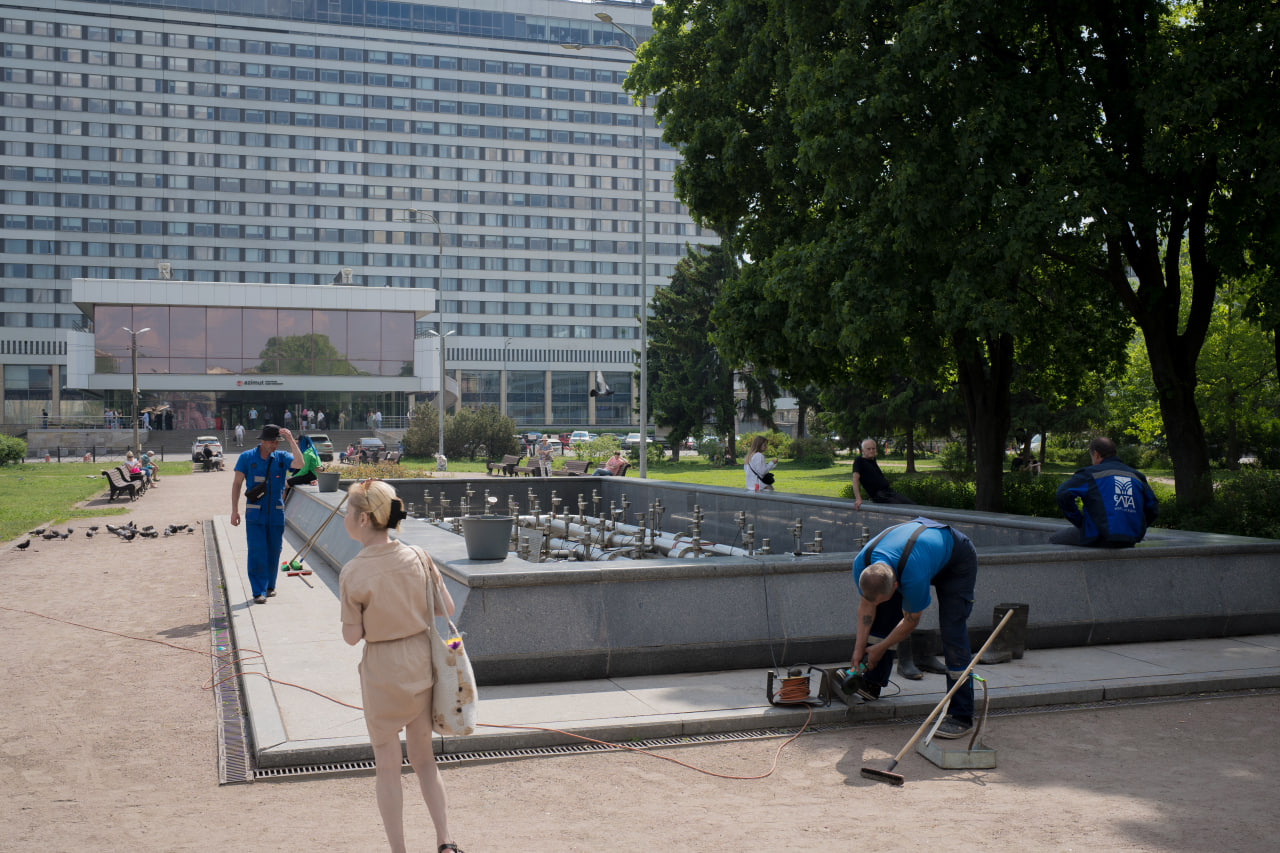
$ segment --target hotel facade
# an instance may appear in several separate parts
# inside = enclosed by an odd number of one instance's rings
[[[0,338],[4,425],[33,424],[42,414],[72,422],[129,407],[120,329],[164,328],[165,340],[138,337],[139,383],[146,402],[237,420],[247,411],[303,406],[357,417],[374,408],[392,420],[440,389],[440,341],[445,342],[446,402],[498,406],[524,429],[634,426],[643,255],[649,290],[665,285],[686,245],[715,242],[673,197],[671,177],[678,158],[620,87],[632,59],[627,47],[648,37],[652,5],[531,0],[475,0],[434,5],[366,0],[150,0],[52,3],[36,5],[0,2],[0,71],[4,78]],[[587,394],[598,370],[616,393],[610,398]],[[409,290],[392,300],[361,288]]]

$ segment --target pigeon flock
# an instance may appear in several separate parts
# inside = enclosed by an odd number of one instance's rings
[[[135,538],[152,539],[176,535],[185,531],[189,535],[195,534],[195,524],[170,524],[160,532],[152,525],[138,527],[131,521],[125,525],[120,526],[105,524],[106,533],[116,536],[126,542],[132,542]],[[69,525],[64,532],[60,532],[52,528],[38,528],[28,532],[29,537],[16,545],[17,550],[27,550],[35,537],[48,541],[68,539],[76,530]],[[93,538],[100,530],[100,525],[92,525],[85,530],[85,538]]]

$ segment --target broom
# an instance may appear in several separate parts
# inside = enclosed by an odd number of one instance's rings
[[[311,570],[303,568],[302,560],[309,552],[320,535],[345,502],[350,493],[348,489],[343,495],[339,503],[335,505],[325,520],[307,540],[291,560],[281,565],[281,569],[286,571],[288,576],[308,575],[312,574]]]
[[[886,771],[865,766],[860,770],[863,777],[901,787],[906,780],[903,775],[892,772],[904,756],[915,744],[937,716],[947,705],[955,692],[966,682],[977,663],[1012,616],[1014,611],[1010,610],[1004,616],[978,652],[972,656],[971,662],[940,702],[934,708],[902,749],[893,759]]]

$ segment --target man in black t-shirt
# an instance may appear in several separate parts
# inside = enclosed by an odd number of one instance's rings
[[[868,497],[875,503],[913,504],[912,501],[892,490],[889,482],[880,469],[876,460],[876,442],[871,437],[863,440],[861,447],[861,456],[853,460],[852,481],[855,499],[855,510],[860,509],[863,502],[863,490],[865,487]]]

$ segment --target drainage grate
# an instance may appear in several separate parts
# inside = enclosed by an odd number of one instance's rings
[[[1130,706],[1257,696],[1280,694],[1280,688],[1257,688],[1190,695],[1110,700],[1024,708],[999,709],[991,712],[989,717],[1005,717]],[[531,748],[436,755],[437,764],[442,766],[543,757],[622,751],[622,746],[585,743],[581,743]],[[665,737],[627,743],[626,746],[643,749],[771,739],[793,736],[799,727],[726,732],[694,736]],[[376,766],[372,760],[274,768],[261,768],[253,772],[253,780],[265,781],[303,776],[374,772]],[[818,733],[884,726],[919,726],[925,716],[818,724],[808,726],[805,733]],[[410,767],[406,758],[402,766]]]
[[[254,781],[254,773],[245,724],[245,718],[237,667],[236,678],[227,679],[213,688],[218,716],[218,767],[220,784],[234,784]],[[218,669],[229,659],[234,658],[235,648],[230,628],[226,596],[212,523],[206,521],[204,527],[206,571],[209,597],[211,653],[215,656],[211,665],[216,680],[225,679],[229,673]]]

